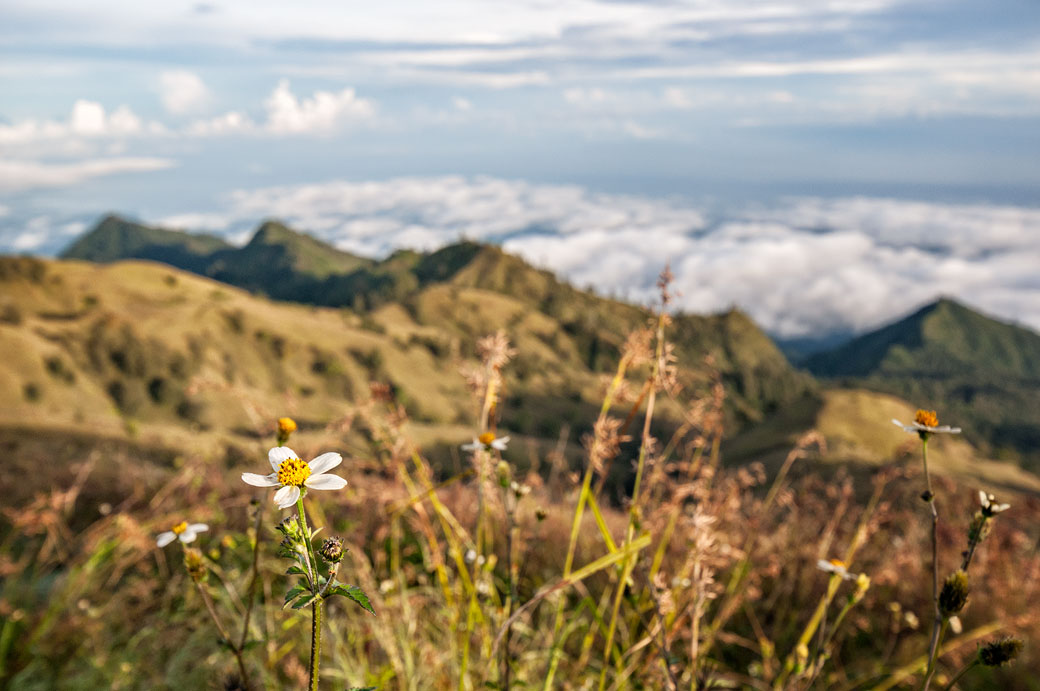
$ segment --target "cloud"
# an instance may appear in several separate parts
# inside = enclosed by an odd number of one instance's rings
[[[268,120],[266,126],[267,131],[277,134],[295,134],[331,132],[344,125],[373,118],[375,107],[372,101],[357,97],[354,88],[347,88],[338,92],[318,91],[311,97],[300,100],[292,93],[288,80],[282,79],[265,102]]]
[[[201,110],[206,106],[211,97],[209,90],[199,76],[194,73],[184,70],[164,71],[160,76],[159,82],[160,98],[167,111],[176,116]]]
[[[370,256],[382,256],[399,247],[433,249],[464,237],[496,243],[583,286],[590,285],[607,294],[647,303],[654,297],[656,276],[667,262],[675,273],[679,307],[696,312],[713,312],[739,305],[769,331],[784,338],[872,329],[942,295],[955,296],[992,313],[1040,327],[1040,209],[982,204],[947,204],[879,198],[793,198],[767,206],[739,206],[711,212],[685,201],[595,193],[578,186],[543,185],[494,178],[400,178],[379,182],[333,182],[238,191],[233,196],[222,225],[240,231],[268,215],[281,218],[344,249]]]
[[[171,159],[149,157],[116,157],[83,160],[67,163],[47,163],[35,161],[0,160],[0,192],[6,193],[36,188],[57,187],[74,185],[91,178],[129,172],[144,172],[161,170],[173,167],[174,163]]]
[[[51,142],[130,138],[143,136],[147,134],[157,135],[166,133],[166,128],[155,122],[146,123],[127,106],[121,105],[109,114],[99,102],[84,99],[74,101],[67,119],[63,121],[28,119],[12,124],[0,124],[0,147],[23,147],[40,142]]]

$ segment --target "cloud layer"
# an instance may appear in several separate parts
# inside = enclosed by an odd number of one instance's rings
[[[602,293],[638,301],[653,300],[655,278],[666,263],[672,266],[682,309],[712,313],[735,305],[749,312],[766,330],[784,338],[869,330],[941,295],[957,297],[988,312],[1040,328],[1040,208],[987,205],[956,205],[878,198],[792,198],[769,205],[743,205],[709,209],[679,200],[595,193],[578,186],[542,185],[508,179],[451,177],[401,178],[378,182],[334,182],[244,190],[232,194],[227,209],[203,216],[180,216],[156,219],[175,226],[206,227],[243,241],[260,218],[277,216],[348,251],[379,257],[398,247],[433,249],[464,237],[495,243],[582,286],[593,286]]]

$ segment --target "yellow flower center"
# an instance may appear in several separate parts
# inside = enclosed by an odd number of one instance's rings
[[[846,569],[846,564],[842,560],[836,559],[831,559],[827,561],[834,567],[842,569]]]
[[[287,417],[283,417],[278,419],[278,429],[281,434],[289,434],[297,430],[297,423],[291,418]]]
[[[188,525],[186,521],[182,521],[171,528],[172,532],[177,535],[183,534],[187,529]]]
[[[938,419],[935,411],[931,411],[920,409],[916,413],[915,418],[915,422],[921,425],[932,427],[938,426]]]
[[[284,486],[303,486],[304,482],[311,474],[311,470],[307,463],[298,458],[290,458],[281,463],[277,474],[277,478],[280,484]]]
[[[482,434],[478,437],[478,441],[486,446],[491,444],[496,438],[495,434],[489,431]]]

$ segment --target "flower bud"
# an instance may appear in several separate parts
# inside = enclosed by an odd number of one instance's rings
[[[496,473],[498,484],[503,488],[507,488],[510,486],[511,474],[511,469],[508,463],[504,461],[500,461],[496,467]]]
[[[544,521],[547,517],[548,513],[546,509],[542,507],[538,507],[535,512],[536,519],[540,522]]]
[[[297,428],[297,424],[292,418],[286,417],[278,418],[277,427],[277,432],[278,442],[280,446],[285,444],[288,440],[290,436]]]
[[[1001,666],[1010,662],[1019,654],[1023,646],[1022,640],[1012,637],[1006,637],[993,641],[982,647],[979,652],[979,659],[982,664],[986,666],[993,667]]]
[[[939,609],[943,617],[948,618],[960,612],[967,603],[970,590],[970,586],[967,574],[962,570],[958,570],[947,577],[939,594]]]
[[[342,560],[344,553],[342,542],[338,537],[330,537],[324,541],[318,551],[320,556],[327,562],[331,564],[336,564]]]
[[[208,571],[204,563],[201,551],[195,548],[185,548],[184,553],[184,564],[187,571],[191,578],[196,582],[201,582],[205,580],[208,574]]]

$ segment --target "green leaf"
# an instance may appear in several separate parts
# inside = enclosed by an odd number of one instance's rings
[[[285,598],[285,604],[287,604],[302,593],[308,591],[308,588],[302,584],[298,584],[292,588],[286,593]]]
[[[352,687],[347,691],[377,691],[377,687],[373,686],[366,687]]]
[[[301,575],[306,576],[306,571],[299,566],[293,565],[288,568],[285,575]]]
[[[242,649],[243,651],[247,651],[253,648],[262,644],[262,640],[253,639],[249,639],[251,640],[246,641]]]
[[[315,599],[315,595],[313,593],[309,593],[309,594],[297,601],[293,606],[294,609],[300,609],[310,603]]]
[[[350,599],[375,616],[375,612],[371,605],[369,598],[358,586],[339,584],[337,583],[329,588],[326,598],[335,595],[341,595]]]

